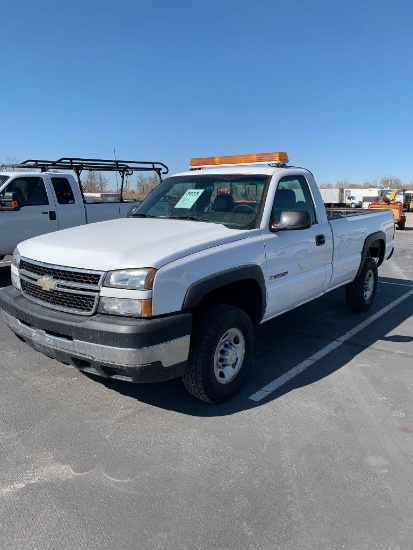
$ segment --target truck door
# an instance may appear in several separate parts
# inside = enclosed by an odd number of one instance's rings
[[[0,238],[1,245],[0,249],[2,254],[11,254],[18,243],[26,239],[42,234],[54,231],[58,229],[58,225],[54,199],[47,191],[43,177],[39,175],[28,176],[23,174],[12,179],[1,193],[2,198],[5,192],[12,192],[16,194],[20,209],[12,211],[1,211],[0,216],[1,227]]]
[[[86,223],[85,216],[85,210],[82,197],[74,180],[64,176],[47,176],[53,189],[58,209],[58,226],[59,230],[80,225]]]
[[[304,176],[300,175],[294,175],[281,178],[274,197],[271,216],[273,221],[278,221],[281,210],[296,209],[304,209],[308,211],[313,223],[309,229],[280,231],[275,233],[271,232],[268,227],[263,230],[266,254],[266,263],[267,309],[264,319],[267,319],[308,300],[322,293],[325,285],[327,265],[331,263],[332,245],[331,229],[328,222],[319,223],[317,219],[313,201],[308,184]]]

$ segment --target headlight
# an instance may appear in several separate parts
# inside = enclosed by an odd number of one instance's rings
[[[12,265],[13,265],[17,268],[19,268],[20,265],[20,261],[21,257],[18,248],[16,247],[13,253],[12,260]]]
[[[130,299],[107,297],[101,297],[99,302],[98,311],[101,313],[115,315],[138,317],[150,317],[152,314],[152,299]]]
[[[152,268],[142,268],[138,269],[128,269],[108,272],[102,286],[115,288],[141,290],[151,290],[156,272],[156,269]]]

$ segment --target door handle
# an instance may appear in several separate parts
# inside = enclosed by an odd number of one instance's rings
[[[315,237],[317,247],[325,244],[325,235],[320,234]]]

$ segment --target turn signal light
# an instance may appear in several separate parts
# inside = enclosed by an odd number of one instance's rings
[[[204,166],[214,166],[232,164],[243,164],[247,163],[272,162],[286,164],[289,160],[287,152],[273,152],[271,153],[262,153],[214,157],[192,158],[190,162],[190,167],[192,168]]]

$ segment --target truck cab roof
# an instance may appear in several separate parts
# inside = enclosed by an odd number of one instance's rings
[[[213,167],[207,167],[200,169],[191,170],[174,174],[174,176],[191,176],[213,174],[231,174],[250,175],[259,174],[271,176],[280,171],[299,170],[307,171],[306,169],[293,167],[294,166],[279,166],[275,167],[258,163],[254,165],[249,165],[237,164]]]

